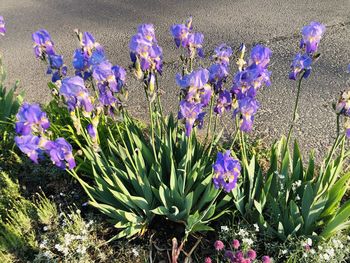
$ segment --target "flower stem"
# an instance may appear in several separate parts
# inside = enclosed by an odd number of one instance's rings
[[[207,141],[208,137],[209,139],[211,127],[212,121],[213,103],[214,103],[214,96],[212,96],[210,102],[210,108],[209,112],[210,110],[209,123],[207,129],[205,140],[206,141]]]
[[[298,107],[300,94],[301,89],[301,85],[303,77],[305,73],[305,71],[303,71],[303,72],[300,76],[298,83],[297,95],[296,98],[293,114],[292,123],[291,123],[287,138],[286,145],[286,147],[285,152],[286,152],[291,136],[292,131],[296,120]]]
[[[232,150],[233,147],[239,133],[239,123],[238,123],[239,121],[237,116],[235,116],[235,128],[236,128],[234,133],[232,133],[231,138],[233,137],[233,139],[229,149]]]
[[[156,160],[157,160],[157,156],[155,147],[155,143],[154,126],[152,110],[152,102],[148,94],[148,85],[150,84],[145,81],[144,86],[145,93],[148,103],[149,114],[151,130],[151,140],[150,140],[152,147],[155,159]]]

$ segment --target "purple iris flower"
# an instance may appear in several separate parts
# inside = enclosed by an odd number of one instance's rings
[[[225,83],[228,76],[229,75],[228,66],[224,64],[214,63],[216,64],[212,64],[208,69],[209,73],[209,83],[213,85],[215,92],[217,93],[222,89],[223,83]]]
[[[259,107],[259,105],[256,99],[255,98],[245,97],[245,98],[238,100],[238,108],[234,110],[234,115],[238,114],[239,112],[241,121],[240,124],[240,130],[246,132],[250,132],[252,129],[253,122],[254,120],[254,116],[256,113]]]
[[[342,115],[350,117],[350,91],[344,91],[341,95],[341,96],[336,105],[336,107],[335,109],[337,113]]]
[[[197,88],[201,88],[208,82],[209,78],[209,71],[206,69],[201,69],[194,71],[187,75],[185,75],[182,79],[180,75],[177,75],[177,76],[176,80],[178,85],[182,88],[193,87]]]
[[[204,56],[203,48],[202,47],[204,38],[203,34],[196,32],[192,32],[192,17],[190,17],[186,22],[185,24],[179,24],[173,25],[170,29],[171,33],[174,38],[175,43],[177,47],[181,46],[187,49],[190,57],[194,58],[196,54],[203,58]]]
[[[73,169],[76,165],[73,154],[72,153],[72,146],[63,138],[59,138],[54,141],[50,141],[46,143],[45,148],[47,152],[50,156],[50,158],[55,165],[62,169],[66,169],[66,162],[68,163],[68,167],[69,169]]]
[[[346,129],[346,136],[349,140],[350,139],[350,127]]]
[[[45,112],[43,112],[38,104],[32,104],[24,103],[20,108],[16,116],[17,120],[15,127],[17,133],[23,135],[29,135],[33,133],[33,132],[38,133],[42,133],[47,130],[50,126],[50,123],[47,117]]]
[[[87,130],[89,135],[93,140],[96,139],[97,131],[95,127],[91,124],[90,123],[87,127]]]
[[[203,107],[206,107],[209,103],[211,99],[213,93],[212,89],[210,85],[206,84],[207,85],[204,85],[202,89],[200,91],[200,100]]]
[[[195,71],[194,71],[187,75],[182,78],[181,79],[181,75],[177,75],[176,79],[177,83],[181,88],[184,92],[187,101],[192,102],[201,103],[205,107],[209,102],[212,95],[212,91],[211,86],[207,84],[209,77],[209,71],[206,69],[200,69]]]
[[[90,51],[94,48],[96,43],[94,38],[91,33],[87,32],[84,32],[82,36],[81,43],[81,45],[89,51]]]
[[[245,69],[245,70],[237,72],[234,78],[233,86],[231,92],[235,94],[235,95],[238,99],[243,98],[246,96],[255,97],[256,95],[256,90],[254,85],[255,81],[259,78],[259,74],[260,72],[256,70],[252,70],[249,68]]]
[[[320,23],[316,22],[312,22],[308,25],[303,27],[302,32],[302,39],[300,44],[300,48],[305,48],[306,53],[311,54],[316,52],[320,41],[326,29],[324,25]]]
[[[232,55],[232,48],[229,46],[223,43],[214,49],[214,54],[212,58],[218,63],[221,64],[228,65],[229,63],[229,59]]]
[[[39,147],[40,141],[40,137],[29,134],[29,135],[20,136],[16,136],[15,138],[15,142],[16,144],[22,152],[28,156],[33,162],[38,163],[38,159],[40,154],[41,154],[41,151]]]
[[[104,50],[102,46],[98,45],[92,53],[88,61],[90,63],[88,64],[93,66],[102,63],[105,59],[106,61],[106,58]]]
[[[266,68],[268,65],[270,61],[270,58],[272,53],[270,49],[262,45],[257,45],[253,47],[250,55],[250,59],[249,64],[254,64],[259,67],[262,68]]]
[[[239,162],[240,161],[231,157],[231,153],[228,149],[225,153],[218,152],[216,161],[215,162],[213,166],[214,172],[213,182],[216,189],[222,188],[225,190],[224,191],[228,192],[232,191],[235,187],[237,182],[238,176],[240,175],[241,167]]]
[[[189,28],[186,25],[182,24],[176,24],[171,27],[171,32],[174,38],[175,43],[178,48],[179,48],[181,44],[182,47],[187,47],[188,43]]]
[[[191,58],[195,58],[194,57],[197,51],[199,57],[204,58],[204,52],[202,47],[204,38],[204,35],[201,33],[196,33],[198,32],[189,34],[188,41],[188,43],[190,55]]]
[[[4,36],[6,32],[5,22],[3,16],[0,16],[0,35]]]
[[[80,49],[76,49],[73,56],[73,66],[78,72],[83,71],[86,66],[87,68],[87,60],[85,60],[84,55],[81,51]]]
[[[66,76],[67,72],[67,68],[63,63],[63,56],[54,54],[55,55],[48,55],[49,65],[47,72],[47,74],[52,74],[52,82],[56,82],[56,81],[61,79],[62,77]]]
[[[42,29],[32,34],[32,39],[34,42],[34,51],[37,58],[44,58],[44,54],[53,55],[55,54],[54,47],[54,43],[52,42],[50,34],[44,29]]]
[[[120,91],[126,80],[126,71],[123,67],[116,65],[115,64],[112,68],[112,70],[114,74],[115,78],[116,78],[118,83],[117,90]]]
[[[50,55],[49,58],[49,64],[51,69],[60,69],[63,65],[63,56],[54,54],[55,55]]]
[[[108,61],[104,61],[93,68],[93,76],[97,83],[104,83],[114,85],[112,86],[116,85],[116,82],[114,74],[112,70],[112,66],[114,66]]]
[[[225,111],[229,111],[231,109],[232,105],[232,97],[230,92],[226,90],[224,90],[220,92],[218,97],[217,102],[214,108],[214,112],[215,112],[220,115]]]
[[[99,93],[99,100],[102,105],[106,106],[110,106],[114,107],[118,101],[117,99],[112,92],[107,86],[100,84],[98,85]]]
[[[154,26],[151,24],[141,24],[143,25],[139,25],[137,32],[138,33],[139,33],[146,39],[151,42],[157,42],[155,34]]]
[[[289,74],[289,78],[293,80],[296,80],[299,76],[302,71],[305,71],[303,78],[307,79],[311,72],[312,57],[311,59],[308,54],[302,54],[298,53],[295,57],[292,63],[291,68],[291,73]]]
[[[139,63],[140,67],[143,72],[150,70],[154,70],[160,73],[162,72],[162,60],[163,56],[162,49],[157,43],[155,38],[153,25],[148,24],[146,25],[140,25],[138,29],[139,32],[131,38],[131,41],[129,46],[130,50],[130,56],[132,61],[135,65],[135,69],[139,67],[135,63]]]
[[[73,110],[77,107],[83,107],[84,111],[86,112],[90,112],[93,110],[93,106],[90,99],[88,91],[86,88],[84,84],[84,80],[80,77],[78,76],[74,76],[76,77],[68,77],[62,80],[62,84],[60,90],[60,95],[64,96],[66,100],[66,102],[70,111],[75,111]]]
[[[95,42],[94,36],[88,32],[83,32],[81,39],[81,48],[75,50],[73,58],[73,66],[75,69],[75,75],[82,77],[85,80],[89,78],[92,74],[92,66],[97,65],[105,60],[105,55],[103,47],[99,43]]]
[[[199,103],[195,103],[189,102],[183,99],[180,103],[180,110],[178,116],[179,119],[185,119],[186,136],[189,137],[190,135],[194,125],[200,114],[202,110],[202,105]],[[199,119],[203,119],[203,115],[199,117],[202,117]]]

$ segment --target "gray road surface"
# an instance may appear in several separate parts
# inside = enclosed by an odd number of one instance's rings
[[[258,96],[262,107],[257,116],[253,136],[266,137],[269,142],[287,132],[295,97],[295,83],[288,79],[289,65],[298,45],[300,37],[299,32],[302,26],[314,20],[326,24],[327,31],[320,47],[323,56],[314,67],[311,77],[305,83],[300,100],[300,117],[296,133],[303,147],[308,150],[315,148],[319,156],[331,145],[335,132],[335,117],[330,106],[341,90],[346,89],[346,81],[350,78],[350,74],[346,73],[346,67],[350,60],[350,0],[321,0],[317,1],[305,0],[284,1],[280,0],[229,0],[201,1],[197,0],[183,1],[157,0],[0,0],[0,13],[6,19],[8,32],[6,36],[0,39],[0,47],[8,73],[8,81],[12,83],[18,79],[28,101],[46,102],[50,96],[46,87],[49,77],[45,75],[46,67],[35,59],[32,50],[31,33],[43,27],[50,32],[55,43],[57,51],[64,55],[66,63],[70,66],[73,50],[78,46],[73,32],[75,28],[91,32],[105,48],[111,62],[125,67],[129,66],[128,44],[139,23],[153,23],[156,28],[157,38],[164,51],[165,69],[161,84],[165,92],[163,100],[168,110],[175,110],[177,106],[177,88],[173,79],[178,69],[177,57],[179,52],[175,50],[172,38],[169,33],[169,28],[172,24],[182,22],[191,14],[194,18],[195,30],[205,33],[205,49],[208,53],[218,44],[225,42],[235,48],[243,41],[249,47],[256,43],[264,43],[273,50],[272,67],[272,86],[263,90]],[[130,108],[137,117],[146,118],[146,109],[143,98],[143,92],[135,80],[129,79],[130,97]],[[227,117],[225,124],[228,128],[234,126]]]

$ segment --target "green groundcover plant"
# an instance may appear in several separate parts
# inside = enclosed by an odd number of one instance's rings
[[[139,79],[148,102],[149,127],[143,128],[131,117],[125,106],[128,93],[125,87],[126,70],[109,62],[103,48],[90,33],[76,31],[80,47],[74,51],[73,62],[75,76],[67,76],[67,67],[63,62],[63,57],[56,53],[54,44],[48,32],[42,29],[32,35],[36,57],[46,62],[52,79],[49,85],[53,94],[53,100],[47,108],[48,115],[38,104],[24,103],[19,110],[15,127],[17,135],[15,140],[20,150],[36,163],[43,158],[50,158],[55,165],[66,170],[78,180],[90,198],[90,204],[108,216],[115,227],[121,229],[116,238],[141,235],[158,216],[183,224],[185,231],[184,241],[193,232],[213,230],[208,224],[235,207],[245,219],[283,240],[293,236],[310,236],[316,239],[328,239],[338,231],[349,227],[350,202],[341,203],[348,185],[350,174],[343,171],[344,161],[349,154],[345,149],[345,137],[340,131],[339,123],[341,115],[347,119],[350,114],[349,93],[344,93],[336,106],[338,135],[330,152],[326,157],[320,169],[315,166],[312,154],[305,167],[296,141],[291,155],[289,148],[293,127],[296,120],[302,80],[307,79],[311,72],[311,67],[319,57],[318,47],[325,30],[324,24],[313,22],[303,28],[300,52],[296,55],[291,67],[290,79],[298,81],[298,88],[291,126],[287,137],[272,146],[268,172],[263,171],[256,156],[246,146],[247,135],[253,128],[254,117],[259,107],[256,95],[263,86],[269,86],[271,73],[268,68],[272,50],[262,45],[255,45],[247,56],[246,47],[242,44],[235,52],[224,43],[215,48],[209,68],[204,67],[203,33],[194,32],[191,17],[183,24],[172,25],[171,30],[176,46],[182,50],[180,72],[176,77],[176,83],[180,87],[178,117],[164,115],[158,78],[162,75],[163,53],[158,43],[153,25],[147,24],[140,25],[130,42],[130,55],[133,75]],[[231,114],[236,127],[229,149],[223,149],[219,143],[222,132],[218,128],[218,121],[223,114]],[[233,76],[233,83],[230,90],[226,86],[233,55],[238,69]],[[197,135],[197,130],[203,128],[207,119],[205,138],[201,141]],[[346,137],[350,136],[350,125],[345,121]]]

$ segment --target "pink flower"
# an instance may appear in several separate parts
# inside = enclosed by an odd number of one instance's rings
[[[247,252],[247,256],[250,258],[248,259],[255,260],[257,255],[256,256],[256,252],[252,249],[251,249]]]
[[[262,262],[265,263],[271,263],[272,261],[270,257],[268,256],[263,256],[262,258]]]
[[[217,240],[216,242],[215,240],[214,246],[217,251],[220,251],[224,249],[224,247],[225,247],[223,242],[219,240]]]
[[[206,257],[204,263],[212,263],[212,261],[210,257]]]
[[[239,240],[235,239],[234,241],[233,239],[232,245],[234,249],[238,249],[240,247],[240,243]]]

